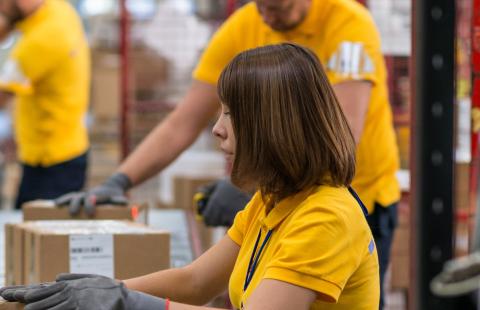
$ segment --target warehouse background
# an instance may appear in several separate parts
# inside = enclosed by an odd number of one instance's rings
[[[112,174],[122,158],[136,146],[146,134],[173,109],[191,82],[191,72],[211,35],[228,15],[247,1],[217,0],[140,0],[126,1],[128,16],[126,27],[123,32],[121,26],[125,16],[120,2],[113,0],[71,0],[82,17],[91,47],[92,63],[92,76],[90,110],[85,121],[88,125],[91,142],[88,187],[98,184]],[[389,76],[390,99],[394,113],[394,122],[400,150],[401,170],[398,175],[402,188],[402,201],[399,209],[400,223],[392,251],[387,309],[407,309],[407,291],[410,286],[409,272],[410,252],[410,128],[412,95],[410,77],[412,61],[412,8],[415,0],[361,0],[370,10],[380,30]],[[222,235],[222,229],[207,229],[191,215],[191,198],[197,185],[225,176],[225,163],[210,132],[210,125],[193,146],[158,176],[135,189],[132,194],[133,200],[147,203],[154,208],[150,224],[155,227],[172,230],[172,264],[178,266],[187,263]],[[456,121],[455,144],[455,255],[460,256],[468,253],[472,241],[474,204],[470,187],[471,142],[471,65],[470,61],[472,0],[456,0],[457,14],[456,25],[456,91],[455,114]],[[12,138],[9,110],[0,112],[0,204],[2,210],[11,210],[20,172],[15,153],[15,144]],[[0,66],[17,37],[13,37],[0,48]],[[20,216],[12,211],[3,211],[0,222],[20,221]],[[128,65],[127,78],[122,82],[122,67]],[[0,287],[2,279],[0,270]]]

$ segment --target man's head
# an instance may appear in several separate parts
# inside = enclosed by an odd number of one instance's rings
[[[293,29],[303,21],[307,14],[311,4],[311,0],[253,0],[256,4],[257,8],[265,23],[273,29],[277,31],[287,31]]]
[[[0,0],[0,12],[9,22],[12,25],[18,22],[23,19],[37,9],[43,1],[41,0]]]

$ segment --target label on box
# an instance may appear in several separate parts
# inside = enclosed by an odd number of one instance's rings
[[[70,264],[70,273],[96,274],[114,278],[114,257],[113,234],[91,234],[89,235],[69,235],[69,242]]]

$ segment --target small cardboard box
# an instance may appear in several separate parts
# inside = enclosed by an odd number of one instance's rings
[[[24,229],[24,276],[27,284],[54,280],[57,274],[64,272],[101,274],[119,279],[125,279],[150,273],[170,267],[170,236],[168,232],[151,229],[143,225],[126,221],[99,221],[41,221],[31,222],[30,226]]]
[[[193,210],[194,206],[193,197],[197,192],[199,188],[215,181],[219,180],[219,178],[214,176],[207,176],[201,175],[197,176],[193,175],[178,175],[173,178],[174,200],[174,207],[189,210]]]
[[[22,285],[24,282],[24,258],[23,254],[24,250],[24,242],[23,223],[17,224],[6,223],[4,227],[5,233],[5,285],[9,286],[12,285]]]
[[[5,268],[4,272],[5,274],[5,286],[15,285],[14,278],[14,259],[12,255],[13,251],[5,251],[4,256],[5,254]],[[5,238],[5,249],[13,249],[14,243],[14,224],[8,223],[4,224]]]
[[[410,263],[409,256],[404,254],[395,254],[391,256],[391,289],[408,289],[410,285]]]
[[[145,204],[132,204],[128,206],[122,206],[104,205],[98,206],[95,210],[95,214],[93,218],[89,217],[84,211],[73,217],[69,214],[68,207],[56,207],[53,201],[49,200],[36,200],[22,204],[23,214],[23,220],[26,221],[49,220],[93,220],[129,220],[147,224],[148,218],[148,206]]]
[[[13,225],[13,248],[6,248],[6,257],[15,262],[13,270],[14,276],[14,284],[27,284],[50,281],[54,280],[57,274],[64,272],[101,274],[119,279],[124,279],[142,275],[170,267],[170,234],[165,231],[155,230],[141,224],[127,221],[98,220],[92,221],[67,221],[56,220],[52,221],[34,221]]]
[[[199,256],[207,250],[218,241],[218,228],[207,227],[202,219],[196,217],[197,212],[193,197],[197,193],[199,188],[220,179],[220,177],[212,175],[178,175],[173,178],[174,196],[174,207],[184,209],[188,214],[190,225],[190,230],[192,241],[192,249],[195,257]]]
[[[8,302],[0,298],[0,310],[22,310],[24,309],[24,305],[20,303],[14,302]]]

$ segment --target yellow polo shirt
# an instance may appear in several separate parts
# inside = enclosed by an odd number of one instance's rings
[[[88,45],[80,19],[70,4],[62,0],[45,0],[41,7],[30,16],[15,26],[22,33],[20,38],[0,73],[0,90],[11,92],[16,95],[14,110],[14,125],[20,160],[26,164],[48,166],[72,159],[86,152],[88,147],[88,138],[84,118],[88,107],[90,72],[90,58]]]
[[[355,1],[349,0],[312,0],[311,8],[303,22],[290,32],[276,32],[264,23],[253,1],[238,10],[229,18],[215,34],[202,56],[193,74],[195,79],[215,85],[222,70],[234,56],[245,50],[261,46],[289,41],[305,46],[314,51],[323,64],[331,84],[354,80],[366,80],[372,82],[373,87],[363,130],[357,149],[357,158],[356,174],[352,185],[371,212],[376,201],[386,207],[400,199],[400,189],[395,174],[399,167],[399,155],[392,122],[392,114],[388,99],[386,69],[381,51],[379,34],[370,15],[366,9]]]
[[[248,298],[263,279],[275,279],[313,290],[319,294],[311,309],[377,310],[379,306],[379,271],[377,254],[372,235],[362,210],[358,203],[345,187],[339,188],[327,186],[319,186],[283,200],[267,214],[264,204],[259,193],[255,195],[245,209],[237,214],[233,225],[228,231],[228,236],[241,247],[229,283],[229,294],[233,306],[238,309],[244,304],[248,304]],[[262,233],[260,240],[260,245],[269,230],[273,230],[270,238],[263,251],[252,279],[246,291],[243,288],[249,261],[260,229]]]

